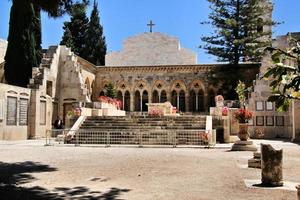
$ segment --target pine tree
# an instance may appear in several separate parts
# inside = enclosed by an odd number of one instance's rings
[[[94,3],[92,12],[90,18],[90,22],[89,22],[87,31],[85,37],[85,47],[83,57],[84,58],[89,61],[95,64],[96,65],[105,65],[105,56],[107,48],[106,47],[105,37],[103,35],[103,28],[100,22],[98,7],[96,0],[94,0]]]
[[[112,98],[115,98],[116,96],[116,90],[115,85],[111,82],[109,82],[105,88],[106,92],[105,91],[105,96]]]
[[[29,0],[13,0],[10,15],[8,45],[5,57],[5,71],[4,73],[6,81],[10,84],[25,87],[27,86],[32,74],[32,67],[38,67],[42,57],[41,42],[41,19],[40,14],[41,10],[45,11],[52,17],[57,17],[62,15],[66,9],[68,9],[72,3],[72,0],[51,0],[47,1]]]
[[[62,38],[62,40],[61,44],[68,46],[66,47],[73,49],[71,50],[75,49],[75,47],[71,31],[70,30],[68,27],[68,23],[69,23],[71,22],[67,22],[63,23],[65,24],[64,30],[65,28],[64,34]]]
[[[209,16],[210,22],[207,22],[215,28],[213,36],[201,37],[205,44],[203,48],[209,53],[217,57],[218,61],[225,62],[236,65],[240,62],[247,61],[259,62],[261,60],[263,48],[269,46],[271,42],[271,30],[264,30],[264,27],[271,26],[275,24],[272,20],[265,17],[265,16],[272,11],[272,6],[268,0],[263,1],[259,0],[207,0],[211,5],[210,7],[212,11]]]
[[[88,3],[84,2],[82,3],[77,3],[73,5],[70,9],[69,13],[71,16],[70,22],[65,22],[64,25],[63,30],[64,28],[64,34],[62,38],[61,45],[65,45],[68,47],[72,48],[72,51],[76,54],[80,56],[84,55],[85,41],[85,35],[87,30],[87,26],[89,21],[86,15],[86,8]]]

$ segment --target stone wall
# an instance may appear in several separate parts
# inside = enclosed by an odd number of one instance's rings
[[[145,33],[132,37],[128,38],[124,43],[123,49],[119,52],[108,53],[106,56],[106,66],[142,66],[165,65],[172,65],[197,64],[197,57],[195,53],[188,49],[182,48],[177,38],[168,36],[161,33],[154,32],[156,33]]]
[[[0,39],[0,63],[4,62],[4,59],[7,47],[7,41],[2,39]]]
[[[6,140],[27,139],[29,135],[28,130],[29,122],[28,118],[26,121],[26,114],[29,113],[29,104],[31,96],[31,90],[26,88],[18,87],[0,83],[0,140]],[[27,101],[28,105],[25,110],[24,105],[26,104],[21,103],[21,99],[23,102]]]

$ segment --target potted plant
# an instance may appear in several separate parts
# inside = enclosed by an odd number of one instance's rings
[[[235,120],[236,118],[239,123],[239,128],[238,137],[239,137],[241,141],[247,141],[248,137],[249,139],[248,126],[248,122],[252,117],[252,112],[251,112],[245,108],[239,108],[234,114]]]

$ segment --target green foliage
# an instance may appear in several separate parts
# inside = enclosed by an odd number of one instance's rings
[[[96,1],[94,1],[93,9],[91,15],[87,30],[85,37],[85,46],[82,57],[98,66],[101,65],[105,65],[105,57],[107,48],[106,47],[105,37],[103,35],[103,28],[101,24],[100,23],[99,12],[98,10]]]
[[[246,85],[241,81],[239,80],[238,84],[235,90],[238,95],[239,101],[240,103],[240,107],[245,107],[246,98],[245,93],[246,89]]]
[[[61,45],[65,45],[70,48],[71,48],[74,53],[82,57],[83,57],[84,53],[85,41],[85,36],[87,29],[89,20],[88,19],[86,15],[86,10],[88,3],[86,2],[82,2],[84,3],[79,3],[73,4],[70,8],[68,12],[69,13],[71,17],[69,22],[65,22],[64,25],[63,30],[64,28],[64,33],[62,39],[60,43]]]
[[[116,96],[116,92],[117,94],[115,86],[113,82],[109,82],[105,88],[106,92],[105,90],[105,96],[112,98],[115,98]]]
[[[202,37],[202,41],[206,44],[202,46],[208,53],[217,57],[220,62],[228,62],[235,65],[241,62],[247,61],[258,62],[261,60],[263,48],[269,46],[271,42],[271,30],[264,30],[263,26],[271,26],[276,24],[270,19],[264,19],[263,17],[272,11],[272,7],[268,0],[266,0],[267,4],[262,4],[260,0],[207,0],[212,5],[210,6],[211,12],[209,16],[210,21],[205,23],[212,25],[215,29],[211,36]]]
[[[26,87],[32,75],[32,67],[38,67],[40,61],[40,57],[39,53],[40,47],[38,34],[40,33],[38,30],[39,23],[37,11],[34,6],[34,5],[25,1],[13,1],[10,16],[10,20],[8,41],[8,45],[5,57],[5,72],[4,72],[6,81],[10,84],[19,86]]]
[[[270,47],[266,49],[271,52],[274,65],[268,69],[266,73],[264,74],[264,78],[271,81],[270,85],[273,94],[267,99],[270,101],[276,102],[276,106],[278,111],[287,111],[292,99],[300,99],[300,70],[299,66],[300,60],[300,41],[295,41],[292,37],[290,41],[292,47],[287,51],[276,48]]]
[[[5,72],[4,72],[6,81],[10,84],[25,87],[26,88],[32,75],[32,67],[38,67],[42,57],[41,40],[41,18],[40,14],[41,10],[47,12],[49,16],[54,17],[60,16],[69,8],[72,3],[72,0],[50,0],[46,1],[38,0],[13,0],[10,15],[8,45],[5,57]]]
[[[233,100],[238,99],[237,93],[236,93],[235,89],[237,86],[239,80],[240,80],[245,83],[246,87],[247,88],[252,86],[253,84],[253,80],[256,79],[256,74],[258,74],[260,65],[258,64],[251,64],[233,65],[227,64],[229,65],[218,65],[209,72],[208,77],[209,82],[215,86],[217,88],[223,88],[217,93],[223,95],[225,99],[228,99]]]

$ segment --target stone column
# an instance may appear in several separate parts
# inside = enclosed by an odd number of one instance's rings
[[[122,93],[122,107],[124,111],[125,109],[125,94]]]
[[[159,92],[158,95],[159,99],[159,103],[161,103],[161,92]]]
[[[170,102],[171,102],[171,93],[169,92],[167,92],[167,101]]]
[[[141,94],[140,97],[140,112],[144,111],[143,110],[142,107],[143,109],[143,94]]]
[[[180,111],[180,106],[179,108],[180,105],[180,101],[179,103],[180,98],[179,97],[179,93],[177,93],[177,110]]]
[[[134,105],[134,96],[131,92],[130,95],[130,111],[133,112],[134,112],[135,107],[134,109],[135,106]]]
[[[197,92],[196,95],[196,111],[200,110],[199,109],[198,100],[199,96]]]
[[[283,185],[282,164],[283,151],[281,150],[275,150],[271,145],[261,144],[261,157],[262,181],[262,185],[267,186],[272,186],[274,187]]]

